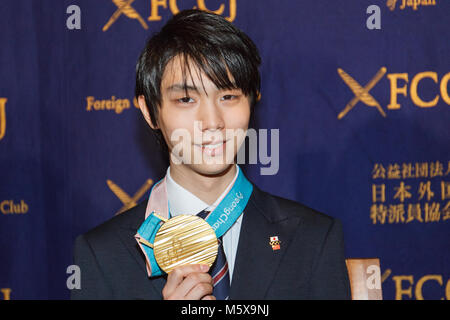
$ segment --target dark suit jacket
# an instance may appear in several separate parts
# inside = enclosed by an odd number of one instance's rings
[[[231,286],[230,299],[350,299],[350,293],[348,277],[345,261],[342,228],[339,221],[295,202],[268,194],[255,187],[244,212]],[[144,220],[147,201],[115,217],[76,239],[74,252],[75,262],[81,268],[81,289],[72,290],[71,299],[162,299],[162,290],[166,281],[166,277],[148,278],[146,271],[144,257],[134,237],[138,228]],[[279,250],[273,250],[269,242],[270,236],[278,236],[281,246]]]

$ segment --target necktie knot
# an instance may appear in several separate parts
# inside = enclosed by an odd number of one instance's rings
[[[197,216],[203,219],[205,219],[208,215],[211,212],[209,211],[208,211],[205,209],[203,210],[197,214]]]

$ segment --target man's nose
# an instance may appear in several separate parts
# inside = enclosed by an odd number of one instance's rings
[[[198,117],[197,121],[201,121],[202,127],[202,131],[207,131],[205,130],[211,131],[222,130],[225,126],[222,114],[222,112],[216,102],[212,99],[205,99],[201,104],[199,110]]]

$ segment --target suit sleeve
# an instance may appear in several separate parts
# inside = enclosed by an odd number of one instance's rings
[[[103,273],[92,248],[84,235],[81,235],[76,238],[74,249],[74,263],[80,267],[81,279],[81,289],[71,289],[71,300],[85,300],[108,299],[112,299],[112,291],[108,286]]]
[[[311,282],[311,295],[313,299],[347,300],[351,298],[349,279],[345,261],[343,232],[342,231],[342,226],[339,220],[335,218],[328,231],[314,267]]]

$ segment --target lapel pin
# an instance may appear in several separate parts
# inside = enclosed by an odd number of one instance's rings
[[[273,251],[281,249],[280,248],[281,242],[278,238],[278,236],[274,236],[270,237],[269,245],[270,244],[271,246]]]

